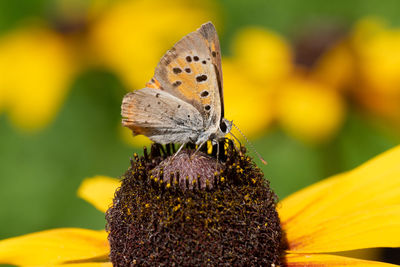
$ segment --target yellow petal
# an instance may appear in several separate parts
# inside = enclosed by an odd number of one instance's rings
[[[98,231],[74,228],[63,228],[59,229],[49,230],[8,239],[0,241],[0,264],[27,265],[58,264],[68,261],[74,261],[86,259],[103,257],[106,259],[109,252],[109,247],[107,239],[107,235],[105,231]]]
[[[300,252],[327,252],[351,250],[375,247],[393,247],[400,246],[400,239],[395,237],[400,236],[400,146],[384,153],[352,171],[338,175],[302,190],[283,200],[278,206],[282,226],[286,233],[291,251]]]
[[[398,266],[391,264],[373,261],[368,261],[339,256],[319,254],[288,254],[286,257],[288,267],[308,266],[311,267],[316,266],[314,267],[333,266],[337,267],[342,266],[383,266]]]
[[[113,197],[116,190],[120,185],[120,182],[116,179],[104,176],[97,176],[85,179],[80,186],[78,190],[78,196],[89,202],[99,210],[105,212],[109,207],[112,203]]]

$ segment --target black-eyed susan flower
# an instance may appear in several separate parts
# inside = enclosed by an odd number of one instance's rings
[[[120,181],[105,177],[95,177],[84,181],[79,191],[79,195],[107,213],[108,245],[106,232],[81,229],[55,229],[0,241],[0,263],[26,266],[112,266],[128,266],[134,264],[174,263],[179,264],[192,263],[211,264],[224,263],[241,264],[252,263],[276,266],[393,266],[385,263],[338,256],[338,252],[377,247],[400,247],[400,223],[400,146],[388,151],[351,171],[331,177],[296,193],[275,205],[274,195],[265,181],[260,171],[248,157],[228,147],[216,162],[214,154],[199,152],[195,156],[192,149],[184,150],[175,164],[171,162],[172,147],[153,146],[152,150],[141,157],[134,155],[130,168]],[[185,157],[192,157],[193,162],[186,161]]]

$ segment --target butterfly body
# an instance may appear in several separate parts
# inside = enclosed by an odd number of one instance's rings
[[[123,125],[131,129],[134,134],[143,134],[155,142],[163,144],[174,143],[193,143],[200,145],[209,140],[216,141],[223,137],[230,131],[232,123],[224,118],[221,60],[219,41],[214,25],[209,22],[201,26],[198,30],[187,35],[174,45],[162,58],[156,68],[154,77],[147,83],[145,88],[129,93],[123,99],[122,107]]]

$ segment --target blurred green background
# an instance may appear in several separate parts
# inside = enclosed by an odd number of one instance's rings
[[[291,60],[296,61],[298,53],[296,45],[326,38],[314,26],[330,24],[341,33],[323,47],[323,53],[338,43],[350,40],[355,33],[354,26],[362,19],[373,17],[386,21],[387,26],[378,26],[387,34],[397,34],[400,21],[398,14],[400,4],[397,0],[375,1],[371,0],[335,1],[330,2],[314,0],[300,1],[293,0],[279,1],[255,0],[249,1],[227,0],[186,3],[171,0],[170,7],[186,5],[185,10],[177,11],[167,9],[161,18],[152,10],[163,2],[157,1],[136,6],[138,13],[142,7],[149,12],[140,17],[151,26],[140,26],[124,33],[128,41],[147,48],[154,35],[172,36],[157,47],[143,52],[143,58],[123,63],[124,55],[114,55],[120,48],[111,45],[124,43],[124,39],[117,40],[113,32],[120,26],[127,29],[120,23],[111,24],[111,20],[124,15],[119,11],[109,14],[116,4],[105,1],[79,1],[21,0],[17,1],[0,1],[0,72],[0,87],[0,232],[0,239],[56,227],[77,227],[99,229],[105,226],[104,215],[76,196],[77,189],[84,178],[99,175],[118,177],[128,168],[130,156],[135,152],[141,153],[141,144],[132,145],[120,128],[120,106],[122,97],[127,91],[144,87],[145,81],[149,80],[160,56],[183,35],[195,29],[207,20],[215,20],[220,34],[223,55],[237,62],[241,60],[234,47],[237,34],[243,29],[254,26],[274,34],[289,47]],[[246,76],[241,88],[229,88],[230,69],[228,60],[225,93],[233,95],[226,109],[226,117],[237,122],[234,111],[250,118],[251,127],[237,123],[249,137],[258,151],[269,162],[265,167],[255,158],[281,199],[293,192],[328,176],[351,169],[380,153],[399,144],[400,138],[398,111],[384,112],[358,99],[359,91],[333,88],[344,108],[334,129],[315,142],[312,135],[305,138],[302,133],[296,134],[296,128],[281,122],[277,111],[267,119],[262,116],[272,111],[253,110],[251,105],[241,105],[240,98],[248,93]],[[307,80],[315,70],[307,66],[293,65],[288,74],[292,76],[307,74],[300,79]],[[33,38],[23,36],[39,30],[45,36],[39,40],[39,50],[23,47]],[[262,108],[275,104],[276,91],[264,103],[262,98],[256,98]],[[362,76],[354,74],[359,80],[343,87],[350,88],[362,88]],[[49,72],[29,75],[29,71],[49,67]],[[41,54],[52,50],[56,55],[42,56],[48,64],[43,66]],[[100,37],[93,37],[91,32],[102,26]],[[248,52],[257,59],[259,51],[249,48]],[[399,96],[398,89],[392,89],[390,99]],[[13,56],[18,53],[19,49],[27,53],[14,60]],[[11,48],[16,39],[21,40],[18,48]],[[281,88],[277,81],[266,86]],[[58,53],[66,53],[66,58],[57,59]],[[3,74],[16,76],[7,80]],[[44,79],[31,78],[42,74]],[[57,43],[47,46],[55,38]],[[261,81],[256,88],[264,88]],[[393,84],[393,88],[400,88],[400,84]],[[133,12],[131,20],[138,19]],[[162,25],[162,32],[155,31]],[[28,61],[33,67],[24,66]],[[192,19],[188,26],[187,16]],[[274,62],[263,62],[273,66]],[[132,66],[132,77],[128,72]],[[304,126],[308,123],[304,115]],[[138,72],[143,65],[144,72]],[[61,60],[68,62],[59,65]]]

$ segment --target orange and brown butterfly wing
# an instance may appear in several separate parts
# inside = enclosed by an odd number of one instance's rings
[[[204,24],[199,28],[199,32],[205,39],[210,50],[211,54],[211,59],[214,65],[215,70],[217,78],[219,92],[221,107],[221,117],[224,117],[224,112],[223,89],[223,78],[222,73],[221,54],[221,50],[218,36],[214,25],[210,22]]]
[[[221,118],[223,110],[222,89],[222,77],[220,48],[217,34],[214,25],[209,22],[201,26],[197,31],[190,33],[184,37],[178,42],[163,56],[155,70],[155,75],[146,86],[152,88],[163,90],[194,106],[199,111],[203,118],[204,122],[204,127],[208,129],[213,126],[217,127]]]

